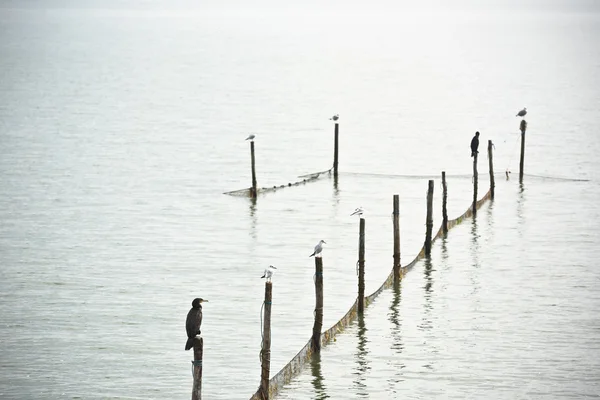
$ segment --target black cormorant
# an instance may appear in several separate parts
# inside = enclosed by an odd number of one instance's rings
[[[478,153],[479,139],[479,134],[478,130],[472,140],[470,145],[472,153],[471,152],[471,157],[473,157]]]
[[[195,298],[192,302],[192,307],[188,313],[186,321],[186,328],[188,339],[185,346],[185,350],[190,350],[193,346],[193,339],[201,333],[200,329],[202,321],[202,308],[201,303],[208,301],[201,298]]]

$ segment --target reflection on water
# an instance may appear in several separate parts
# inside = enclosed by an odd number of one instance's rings
[[[253,197],[250,197],[249,207],[250,223],[250,236],[254,239],[258,238],[257,237],[256,233],[257,219],[256,212],[257,198]]]
[[[330,397],[326,392],[324,381],[321,370],[321,356],[320,352],[314,352],[312,355],[310,363],[311,363],[311,373],[313,377],[311,382],[315,392],[314,399],[319,400],[326,399]]]
[[[364,374],[370,369],[369,365],[368,352],[366,346],[368,342],[366,335],[367,330],[364,321],[364,315],[358,313],[357,349],[355,357],[357,366],[356,366],[354,374],[356,376],[353,382],[355,389],[355,393],[360,397],[369,398],[369,394],[365,382]]]
[[[471,281],[472,290],[471,294],[475,294],[479,291],[480,285],[478,274],[480,267],[480,258],[479,260],[480,252],[480,246],[479,241],[480,235],[478,232],[478,218],[471,219],[471,243],[470,248],[472,259],[472,264],[473,268],[469,270],[472,272],[469,275],[470,283]]]
[[[340,200],[340,192],[338,184],[338,175],[333,174],[333,192],[335,204],[338,205]]]
[[[391,347],[396,353],[401,354],[404,347],[402,340],[402,326],[399,309],[401,298],[401,287],[400,282],[396,281],[393,286],[393,296],[391,304],[389,310],[388,319],[391,323],[391,329],[392,345]]]
[[[424,273],[425,283],[424,287],[425,291],[424,296],[424,304],[423,302],[424,311],[422,315],[422,322],[418,325],[419,329],[423,331],[427,330],[431,330],[432,326],[431,316],[432,306],[432,299],[433,285],[432,272],[433,270],[431,260],[429,257],[424,260]]]

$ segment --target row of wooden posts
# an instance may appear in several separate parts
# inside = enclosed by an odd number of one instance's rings
[[[261,375],[259,391],[263,400],[269,400],[270,361],[271,357],[271,318],[272,296],[272,282],[266,281],[265,287],[263,326],[261,350]],[[323,256],[315,258],[315,291],[316,297],[313,328],[312,333],[312,345],[313,351],[319,352],[321,348],[321,337],[323,322]],[[359,313],[364,313],[365,287],[365,219],[361,217],[359,225],[358,274],[358,300],[357,309]],[[394,281],[398,282],[401,278],[400,232],[399,227],[399,195],[395,194],[393,198],[393,234],[394,238],[393,253],[393,269]],[[203,344],[202,337],[194,339],[193,383],[192,400],[201,400]],[[426,257],[430,257],[433,231],[433,203],[434,181],[429,179],[427,196],[426,233],[424,247]],[[442,170],[442,230],[444,234],[448,232],[447,192],[446,173]],[[489,139],[487,148],[488,152],[491,198],[494,199],[495,185],[493,163],[493,143]],[[473,163],[473,196],[472,211],[476,216],[478,182],[477,161],[477,153],[475,153]],[[520,128],[522,133],[520,169],[520,179],[523,179],[524,151],[524,141],[527,123],[522,119]],[[256,197],[256,185],[254,149],[254,142],[251,142],[252,174],[252,196]],[[334,172],[337,176],[338,158],[338,123],[335,123]]]
[[[272,282],[265,282],[265,304],[263,341],[261,377],[260,393],[263,400],[269,400],[270,355],[271,321]],[[318,256],[315,260],[315,291],[316,297],[314,319],[312,334],[312,347],[315,352],[320,351],[323,320],[323,258]],[[365,289],[365,219],[361,217],[359,225],[358,270],[358,286],[357,309],[358,313],[364,313]],[[399,219],[399,195],[395,194],[393,198],[393,231],[394,241],[393,268],[395,281],[399,281],[401,277],[400,271],[401,267]],[[431,247],[433,231],[433,203],[434,181],[429,179],[427,197],[426,234],[424,247],[427,258],[431,255]],[[443,217],[442,228],[444,233],[448,232],[447,199],[447,187],[445,170],[442,174],[443,197],[442,206],[442,213]],[[477,199],[476,195],[478,179],[474,178],[474,193],[473,211],[476,210]],[[494,194],[493,168],[490,168],[490,188],[492,199]],[[491,139],[488,143],[488,153],[491,167],[492,163],[492,144]],[[476,172],[477,155],[473,162]]]
[[[251,157],[251,165],[252,185],[250,189],[250,194],[252,198],[257,198],[257,184],[255,164],[255,148],[253,139],[250,143]],[[519,174],[519,178],[522,182],[524,171],[525,136],[525,134],[527,127],[527,123],[524,119],[520,121],[521,141],[520,165]],[[336,179],[338,175],[339,139],[339,123],[334,123],[334,153],[333,172]],[[490,173],[490,178],[493,184],[493,162],[491,153],[489,147],[493,145],[489,139],[488,144],[488,149]],[[474,156],[473,172],[474,180],[477,183],[477,170],[476,166],[477,152]],[[476,202],[477,196],[477,186],[475,183],[474,192],[474,203]]]

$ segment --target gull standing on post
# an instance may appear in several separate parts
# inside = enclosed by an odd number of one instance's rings
[[[255,134],[251,134],[244,140],[249,140],[253,141],[255,137]]]
[[[321,257],[321,253],[323,248],[322,244],[326,244],[327,243],[323,240],[320,240],[318,244],[315,246],[314,251],[309,257],[315,256],[316,257]]]
[[[271,265],[265,269],[263,276],[261,276],[261,279],[264,278],[269,282],[271,281],[271,278],[274,272],[274,269],[278,269],[277,268]]]
[[[339,118],[339,114],[336,114],[329,119],[332,120],[335,122],[337,122]]]
[[[520,117],[524,117],[527,113],[527,112],[526,108],[524,108],[518,112],[516,116]]]
[[[358,215],[361,218],[364,212],[364,211],[362,207],[359,207],[355,209],[355,210],[350,216]]]

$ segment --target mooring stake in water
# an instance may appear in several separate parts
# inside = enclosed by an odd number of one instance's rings
[[[494,173],[493,162],[493,149],[492,151],[493,144],[491,140],[488,140],[488,157],[489,163],[490,185],[490,193],[491,199],[494,199],[495,189]]]
[[[447,202],[447,193],[446,172],[442,170],[442,187],[443,191],[442,200],[442,230],[445,235],[448,231],[448,225]]]
[[[524,164],[525,142],[525,135],[527,127],[527,123],[524,119],[520,121],[521,140],[521,144],[520,163],[520,167],[519,178],[522,183],[524,172]]]
[[[399,220],[399,195],[393,195],[393,228],[394,246],[394,250],[393,257],[394,263],[393,267],[394,273],[394,280],[398,281],[400,277],[400,243]]]
[[[428,258],[431,253],[432,234],[433,224],[433,219],[432,215],[433,211],[433,201],[434,181],[429,179],[428,183],[427,204],[426,229],[425,250],[425,254]]]
[[[364,310],[365,288],[365,226],[365,219],[360,217],[359,234],[359,246],[358,257],[359,255],[358,264],[358,312],[362,314]]]
[[[193,367],[193,381],[192,400],[201,400],[202,396],[201,394],[202,384],[202,372],[203,350],[203,337],[195,337],[193,341],[194,361],[192,361]]]
[[[263,400],[269,400],[269,388],[270,366],[270,357],[271,353],[270,349],[271,341],[271,317],[272,295],[272,283],[268,280],[265,284],[264,314],[261,351],[261,380],[260,389]]]
[[[477,151],[474,155],[473,160],[473,197],[472,210],[474,217],[476,214],[477,210],[477,206],[478,184],[478,175],[477,166],[478,154]]]
[[[316,302],[314,314],[314,321],[312,339],[312,346],[314,351],[320,351],[321,347],[320,339],[323,320],[323,265],[322,256],[315,257],[315,286]]]
[[[257,195],[257,184],[255,166],[255,155],[254,140],[250,140],[251,158],[251,166],[252,178],[251,197],[256,199]]]
[[[335,122],[334,127],[334,163],[333,167],[334,171],[334,176],[336,176],[337,178],[338,172],[338,162],[339,134],[339,126],[338,122]]]

